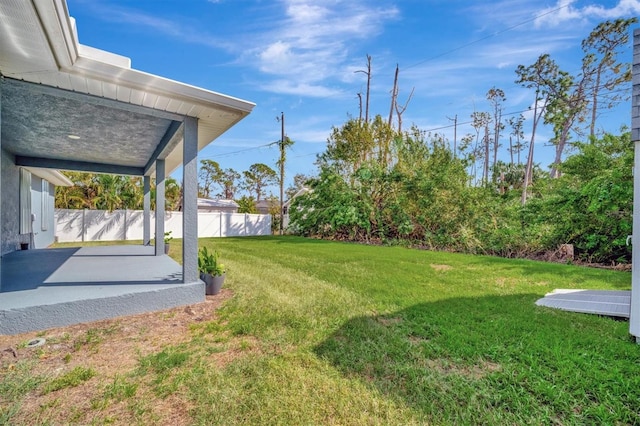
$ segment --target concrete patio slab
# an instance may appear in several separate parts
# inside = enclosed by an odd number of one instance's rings
[[[182,283],[182,267],[168,256],[154,256],[154,247],[128,245],[130,246],[103,246],[19,251],[13,252],[1,258],[0,291],[0,334],[13,334],[163,309],[205,301],[204,284],[199,280],[192,283]]]
[[[631,291],[611,290],[591,290],[569,289],[557,289],[537,301],[536,305],[543,306],[575,312],[602,315],[623,318],[629,318],[630,313]]]

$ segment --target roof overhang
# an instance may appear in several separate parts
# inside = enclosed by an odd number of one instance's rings
[[[133,69],[128,58],[79,44],[74,20],[70,17],[65,0],[7,0],[0,3],[0,72],[4,77],[0,87],[2,114],[2,148],[14,154],[18,164],[25,166],[140,175],[153,173],[156,159],[164,159],[168,174],[182,164],[182,122],[187,117],[198,118],[198,150],[202,149],[250,113],[255,104],[246,101]]]

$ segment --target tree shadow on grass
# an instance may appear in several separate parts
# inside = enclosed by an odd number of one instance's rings
[[[387,397],[412,408],[423,421],[438,424],[490,424],[609,423],[640,424],[640,350],[628,337],[628,323],[595,316],[565,312],[534,306],[537,294],[475,298],[456,298],[416,305],[390,314],[359,317],[350,320],[315,349],[316,354],[332,364],[347,377],[360,380]]]

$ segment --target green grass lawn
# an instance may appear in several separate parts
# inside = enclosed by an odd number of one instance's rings
[[[297,424],[640,424],[640,348],[628,336],[628,323],[595,316],[564,312],[535,306],[533,302],[554,288],[630,289],[631,273],[528,261],[329,242],[292,237],[202,239],[199,244],[218,249],[228,269],[226,284],[235,294],[220,310],[220,320],[193,326],[190,342],[140,360],[139,373],[122,371],[133,383],[143,370],[161,384],[169,368],[176,381],[162,391],[188,401],[194,424]],[[246,350],[222,366],[212,365],[207,357],[224,349],[223,334],[244,338]],[[179,260],[180,241],[173,240],[172,255]],[[160,363],[169,367],[149,367]]]
[[[329,242],[291,237],[204,239],[201,244],[218,248],[229,267],[228,285],[237,295],[223,308],[224,326],[235,334],[256,337],[261,354],[245,357],[221,370],[205,369],[192,376],[192,397],[199,405],[193,412],[197,423],[364,424],[412,423],[459,424],[640,424],[640,349],[628,336],[628,323],[600,317],[558,311],[534,306],[535,300],[554,288],[629,289],[631,274],[557,264]]]

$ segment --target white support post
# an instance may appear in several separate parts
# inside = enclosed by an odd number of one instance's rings
[[[184,122],[183,159],[183,203],[182,207],[183,215],[183,282],[186,283],[196,282],[199,278],[198,269],[198,237],[197,182],[198,184],[197,176],[198,166],[197,162],[198,142],[197,136],[198,130],[198,123],[196,118],[191,117],[187,117]]]
[[[151,237],[151,226],[150,211],[151,203],[150,180],[151,180],[150,176],[144,176],[143,179],[143,245],[148,246],[150,245]]]
[[[632,287],[629,326],[630,334],[635,336],[637,342],[640,343],[640,28],[634,31],[633,43],[634,47],[633,54],[632,82],[633,86],[632,93],[632,140],[635,146],[634,159],[634,184],[632,254]]]
[[[155,225],[155,255],[157,256],[164,255],[164,248],[165,202],[165,160],[158,159],[156,162],[156,194]]]

